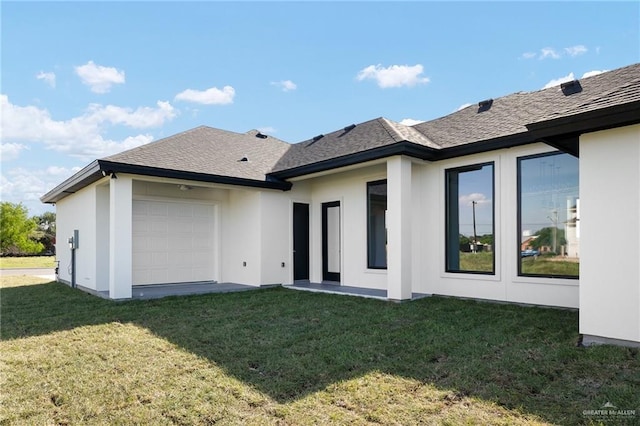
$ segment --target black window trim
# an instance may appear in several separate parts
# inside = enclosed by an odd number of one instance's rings
[[[366,213],[367,219],[366,223],[367,229],[366,228],[367,240],[367,257],[367,269],[374,270],[388,270],[388,257],[387,260],[387,266],[382,267],[378,266],[372,266],[370,263],[370,255],[369,251],[371,246],[370,245],[370,205],[369,188],[374,185],[378,185],[383,183],[387,185],[387,178],[383,179],[372,181],[366,183],[366,200],[367,206]]]
[[[496,276],[496,246],[497,242],[495,232],[496,228],[495,217],[495,161],[488,161],[480,163],[450,168],[444,170],[445,174],[445,259],[445,273],[465,274],[491,276]],[[491,188],[492,192],[491,196],[492,200],[492,225],[493,245],[492,250],[493,254],[492,259],[492,271],[488,272],[482,271],[471,271],[449,268],[449,240],[448,236],[450,223],[450,205],[449,200],[451,196],[448,175],[451,171],[457,173],[481,170],[483,167],[492,165]],[[459,198],[459,193],[455,195]]]
[[[521,174],[521,165],[522,161],[527,160],[558,155],[572,155],[561,151],[552,151],[548,152],[522,156],[516,158],[517,164],[517,184],[516,188],[517,202],[517,228],[516,233],[517,265],[517,277],[538,278],[566,279],[579,280],[579,275],[543,274],[522,273],[521,241],[522,223],[522,212],[521,208],[522,194],[521,187],[522,183]]]

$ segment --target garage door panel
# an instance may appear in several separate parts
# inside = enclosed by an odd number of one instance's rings
[[[151,269],[150,272],[150,278],[151,282],[146,284],[159,283],[167,283],[171,282],[169,276],[169,269],[165,267],[157,269]]]
[[[193,206],[186,204],[173,203],[168,206],[168,214],[173,217],[193,217]]]
[[[133,237],[133,277],[135,285],[148,284],[189,282],[214,280],[215,246],[214,206],[196,203],[184,203],[143,200],[134,200]]]
[[[133,272],[133,280],[134,284],[139,283],[150,283],[152,282],[151,277],[151,271],[146,269],[143,270],[139,269],[134,269]]]
[[[167,271],[167,279],[171,282],[187,282],[200,281],[196,279],[194,279],[193,268],[177,267],[176,268],[172,268]]]
[[[160,216],[164,217],[168,216],[169,206],[165,203],[149,201],[146,201],[148,208],[148,215],[153,216]]]

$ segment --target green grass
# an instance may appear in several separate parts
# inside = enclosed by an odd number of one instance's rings
[[[532,257],[524,258],[522,260],[522,272],[526,274],[556,275],[571,276],[579,276],[579,263],[570,261],[552,260],[543,256],[536,258]]]
[[[34,268],[55,268],[55,256],[35,256],[33,257],[0,257],[0,269],[11,269]]]
[[[93,297],[58,283],[49,283],[26,277],[2,277],[0,359],[0,424],[281,424],[584,424],[583,410],[597,410],[608,401],[622,409],[640,409],[640,358],[636,349],[603,346],[586,349],[577,347],[578,314],[574,311],[528,307],[435,297],[399,304],[359,298],[293,291],[279,288],[229,294],[175,297],[149,301],[114,302]]]
[[[460,270],[463,271],[492,272],[493,270],[493,262],[494,252],[484,252],[472,253],[460,252]]]

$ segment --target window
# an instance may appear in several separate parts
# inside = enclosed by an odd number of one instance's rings
[[[368,268],[373,269],[387,269],[387,246],[386,223],[387,197],[387,180],[381,180],[367,183],[368,216],[367,223],[367,246]]]
[[[476,165],[446,170],[446,272],[480,273],[489,274],[494,273],[495,268],[494,245],[494,163]]]
[[[518,214],[519,256],[518,269],[519,275],[573,278],[577,278],[579,274],[579,261],[580,215],[578,159],[566,153],[553,153],[518,158]]]

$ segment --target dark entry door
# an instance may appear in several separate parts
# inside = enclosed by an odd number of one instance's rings
[[[293,244],[294,280],[309,280],[309,205],[302,203],[293,203]]]
[[[340,201],[335,201],[322,204],[322,243],[323,265],[323,281],[329,281],[340,282],[341,262],[341,256]]]

